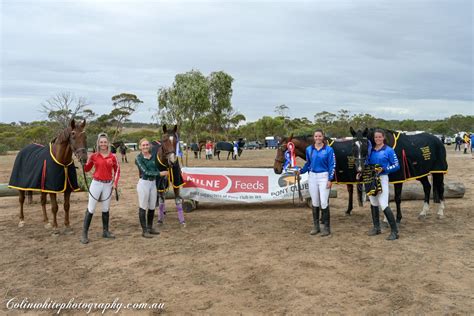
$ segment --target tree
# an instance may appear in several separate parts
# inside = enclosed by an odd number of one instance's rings
[[[44,113],[50,121],[56,122],[59,126],[59,128],[64,128],[68,127],[69,123],[72,119],[80,120],[89,119],[95,116],[94,112],[86,107],[91,104],[83,97],[77,97],[70,92],[62,92],[52,97],[51,97],[41,104],[40,112]]]
[[[198,132],[204,127],[200,126],[206,122],[202,118],[208,114],[210,108],[209,93],[209,85],[205,76],[199,70],[192,70],[186,73],[176,75],[175,80],[172,86],[168,88],[160,88],[158,95],[158,117],[163,123],[172,124],[178,124],[181,134],[189,140],[193,136],[197,142]]]
[[[232,88],[232,83],[234,79],[228,74],[222,71],[213,72],[208,76],[209,88],[210,111],[209,118],[209,125],[211,132],[215,135],[219,132],[223,131],[229,119],[231,118],[233,109],[232,110],[231,99],[233,91]]]
[[[122,93],[112,97],[113,105],[114,109],[110,112],[109,117],[113,122],[115,126],[114,135],[113,133],[112,141],[113,143],[121,133],[123,128],[123,123],[127,121],[130,116],[134,113],[139,104],[144,103],[136,95],[127,93]]]

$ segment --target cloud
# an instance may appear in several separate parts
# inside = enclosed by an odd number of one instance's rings
[[[322,110],[335,111],[344,108],[356,113],[369,111],[385,118],[442,118],[456,113],[473,114],[472,5],[470,1],[445,0],[433,1],[295,1],[280,2],[264,1],[201,2],[178,1],[40,1],[3,2],[1,40],[1,104],[0,121],[33,120],[39,118],[36,109],[41,102],[61,91],[68,91],[89,98],[96,113],[110,112],[112,96],[125,91],[137,94],[145,103],[140,111],[133,116],[134,120],[149,122],[156,107],[156,94],[159,87],[171,85],[175,74],[199,68],[206,75],[213,71],[224,70],[234,77],[233,105],[251,121],[265,115],[273,115],[274,106],[285,104],[290,107],[292,117],[311,117]],[[25,109],[23,118],[17,117],[17,108]]]

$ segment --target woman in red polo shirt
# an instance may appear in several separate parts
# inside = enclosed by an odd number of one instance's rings
[[[102,133],[98,135],[97,144],[98,151],[90,156],[84,168],[85,172],[89,171],[94,167],[93,179],[89,189],[89,196],[88,207],[85,214],[81,243],[86,244],[89,242],[88,237],[88,232],[94,211],[98,202],[102,202],[102,212],[103,234],[103,238],[115,238],[115,236],[109,232],[109,210],[112,192],[117,186],[120,175],[120,167],[116,156],[110,152],[109,140],[106,133]]]

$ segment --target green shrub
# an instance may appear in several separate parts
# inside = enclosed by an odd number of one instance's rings
[[[4,144],[1,144],[0,142],[0,155],[6,155],[8,150],[9,150],[8,146]]]
[[[86,184],[84,180],[83,174],[81,173],[79,173],[77,177],[78,183],[79,186],[82,191],[87,192],[87,189]],[[90,186],[92,179],[93,178],[86,174],[86,178],[88,186],[90,187]]]

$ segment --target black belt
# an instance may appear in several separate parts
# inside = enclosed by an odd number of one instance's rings
[[[154,177],[141,177],[141,179],[148,181],[154,181],[157,179]]]

